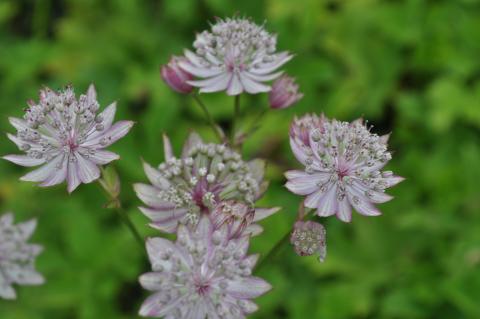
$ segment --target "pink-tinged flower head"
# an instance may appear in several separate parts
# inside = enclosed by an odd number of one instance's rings
[[[322,122],[325,116],[321,115],[320,117],[315,114],[307,114],[300,118],[295,117],[291,125],[290,130],[290,142],[292,150],[294,150],[301,148],[309,147],[310,142],[309,133],[312,130],[316,128],[321,128]],[[296,152],[294,151],[294,155]]]
[[[188,50],[184,51],[188,62],[180,62],[179,65],[186,71],[201,79],[188,82],[194,86],[200,88],[200,92],[214,92],[226,90],[228,95],[237,95],[245,91],[251,94],[270,91],[270,86],[264,83],[275,79],[280,76],[282,72],[274,72],[293,57],[287,52],[276,53],[276,36],[268,33],[263,26],[257,25],[248,19],[240,18],[228,18],[224,20],[218,19],[216,23],[212,26],[210,31],[204,31],[198,34],[194,43],[195,53]]]
[[[276,109],[283,109],[288,107],[294,104],[300,100],[303,96],[303,94],[299,92],[299,86],[295,82],[295,78],[284,75],[275,81],[272,86],[272,89],[269,93],[269,103],[271,108]]]
[[[186,82],[193,80],[193,76],[189,73],[185,71],[178,66],[179,61],[186,60],[185,58],[172,56],[168,64],[161,67],[161,76],[164,81],[168,85],[174,90],[180,93],[186,94],[190,93],[193,89],[191,85]]]
[[[25,285],[39,285],[44,283],[44,278],[35,269],[35,258],[42,252],[42,247],[38,245],[26,243],[36,229],[36,221],[32,220],[15,225],[13,224],[14,220],[12,213],[7,213],[0,217],[0,298],[9,299],[16,299],[16,294],[12,284]]]
[[[255,236],[261,234],[263,231],[263,227],[256,223],[279,211],[281,207],[265,208],[254,208],[252,205],[238,201],[232,200],[225,200],[217,203],[209,213],[209,216],[215,229],[222,227],[226,227],[228,236],[230,238],[239,238],[243,236]]]
[[[195,225],[201,216],[209,213],[221,202],[231,200],[253,207],[255,201],[263,194],[267,184],[263,181],[264,169],[264,162],[259,160],[244,162],[238,153],[221,144],[204,143],[196,133],[192,133],[185,145],[181,157],[177,158],[173,154],[169,139],[164,136],[165,161],[156,168],[144,163],[144,168],[151,185],[143,184],[134,184],[137,195],[148,207],[140,207],[141,211],[152,220],[151,226],[166,232],[174,232],[179,223]],[[272,209],[256,209],[256,220],[263,218],[277,211],[277,207]]]
[[[319,260],[323,262],[326,256],[326,231],[323,225],[319,223],[311,221],[297,221],[294,226],[294,229],[289,240],[294,247],[296,253],[300,256],[310,256],[314,254],[319,254]]]
[[[141,316],[150,317],[179,318],[244,318],[259,308],[252,300],[262,295],[271,289],[270,284],[260,278],[252,276],[252,270],[258,258],[257,255],[247,255],[249,238],[244,236],[238,239],[230,239],[226,228],[215,229],[208,218],[204,216],[200,221],[197,228],[192,229],[183,225],[178,228],[177,239],[175,243],[162,238],[152,238],[147,240],[146,246],[153,271],[142,275],[139,280],[142,286],[153,293],[143,304],[139,312]]]
[[[391,171],[381,171],[391,158],[391,154],[387,149],[387,137],[372,133],[360,119],[351,123],[323,118],[319,127],[314,127],[308,131],[308,144],[300,138],[291,137],[292,150],[296,157],[306,168],[302,171],[296,170],[286,172],[287,182],[286,187],[293,193],[306,196],[305,206],[316,210],[317,216],[326,216],[335,215],[341,220],[347,222],[351,221],[351,206],[362,215],[375,216],[382,214],[373,204],[389,201],[392,197],[385,193],[386,189],[393,186],[402,181],[402,177],[394,176]]]
[[[104,150],[119,139],[126,135],[133,125],[131,121],[121,121],[113,124],[116,107],[115,103],[110,104],[103,112],[98,113],[99,105],[97,101],[95,88],[91,84],[87,93],[76,99],[73,88],[69,86],[63,91],[56,92],[46,88],[40,91],[40,101],[37,103],[30,101],[23,119],[10,118],[10,122],[17,131],[16,135],[8,134],[9,139],[13,141],[26,155],[8,155],[3,158],[21,166],[33,167],[41,165],[41,167],[21,177],[23,181],[38,182],[40,186],[52,186],[67,181],[69,193],[73,191],[80,183],[89,183],[99,178],[100,172],[98,165],[103,165],[119,158],[117,154]]]

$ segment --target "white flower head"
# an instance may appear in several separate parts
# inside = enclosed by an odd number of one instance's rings
[[[159,165],[158,169],[144,163],[145,172],[151,184],[135,184],[134,187],[138,197],[148,206],[139,209],[152,220],[151,226],[165,232],[175,232],[179,223],[195,225],[202,215],[208,215],[222,202],[229,200],[245,204],[253,209],[255,201],[265,192],[267,184],[263,181],[264,169],[264,162],[260,160],[244,162],[238,153],[221,144],[204,143],[196,133],[192,133],[185,144],[180,158],[175,157],[168,137],[164,136],[165,162]],[[254,222],[262,219],[278,211],[278,207],[266,209],[256,208]],[[254,226],[255,231],[250,228],[255,234],[262,230]]]
[[[67,86],[64,91],[55,92],[48,88],[41,90],[39,103],[30,100],[23,119],[10,118],[10,122],[17,131],[16,135],[8,134],[9,139],[13,141],[25,155],[8,155],[3,158],[21,166],[31,167],[41,165],[41,167],[20,178],[24,181],[38,182],[40,186],[51,186],[59,184],[66,180],[68,185],[68,191],[72,192],[81,183],[89,183],[99,178],[100,171],[97,165],[104,165],[120,157],[116,154],[103,149],[107,147],[127,134],[133,125],[132,121],[120,121],[113,124],[114,117],[116,110],[116,103],[112,103],[103,112],[98,113],[99,107],[94,86],[90,85],[88,92],[77,99],[71,86]]]
[[[204,31],[198,34],[194,43],[195,53],[188,50],[184,51],[187,61],[179,61],[179,66],[191,74],[202,79],[187,82],[192,85],[200,88],[200,92],[214,92],[226,90],[228,95],[237,95],[245,91],[251,94],[270,91],[271,87],[264,83],[278,78],[283,72],[274,72],[293,57],[287,52],[276,52],[276,36],[269,33],[261,26],[254,23],[249,19],[234,17],[236,18],[219,19],[211,27],[211,31]]]
[[[34,244],[28,244],[27,241],[33,233],[36,227],[36,221],[32,220],[15,225],[13,224],[14,220],[12,213],[7,213],[0,217],[0,298],[9,299],[16,299],[16,294],[12,284],[25,285],[39,285],[44,283],[44,278],[35,269],[34,265],[36,256],[40,254],[42,250],[41,246]]]
[[[252,276],[252,270],[259,255],[247,255],[249,238],[229,239],[228,232],[225,227],[215,230],[208,217],[204,216],[194,230],[183,225],[178,228],[177,239],[175,243],[162,238],[152,238],[148,240],[146,246],[153,271],[140,276],[140,282],[143,287],[153,293],[141,306],[140,315],[147,317],[181,318],[225,318],[240,319],[257,310],[258,306],[251,300],[271,290],[271,286],[267,282],[260,278]]]
[[[388,202],[393,197],[385,193],[386,189],[395,185],[402,181],[402,177],[394,176],[392,171],[381,171],[391,158],[391,154],[387,148],[388,136],[379,136],[371,132],[361,119],[351,123],[328,119],[324,117],[314,119],[310,116],[308,122],[296,120],[292,126],[290,137],[290,145],[295,156],[305,167],[304,171],[295,170],[286,172],[287,182],[286,187],[293,193],[306,196],[304,203],[306,207],[316,209],[316,214],[323,217],[335,215],[344,222],[351,222],[351,206],[362,215],[375,216],[382,214],[373,204]]]

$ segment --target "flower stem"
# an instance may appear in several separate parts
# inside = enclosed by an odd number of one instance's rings
[[[276,256],[279,252],[284,244],[288,242],[290,237],[290,229],[273,247],[258,264],[255,269],[256,272],[260,271],[268,262],[274,260]]]
[[[194,100],[195,100],[202,110],[208,123],[212,129],[217,138],[221,141],[223,140],[222,134],[220,132],[218,127],[213,119],[213,118],[205,105],[200,98],[197,93],[193,93],[192,96]]]
[[[129,229],[132,234],[135,238],[136,240],[142,248],[143,250],[145,244],[144,240],[133,223],[128,215],[122,207],[120,207],[122,206],[114,208],[114,209],[119,216],[122,221]]]
[[[246,139],[247,138],[258,130],[260,127],[259,123],[263,118],[267,112],[268,110],[268,108],[266,108],[257,114],[257,115],[255,119],[249,129],[245,134],[244,138]]]
[[[237,121],[240,115],[240,95],[235,95],[234,100],[234,112],[231,125],[230,139],[230,143],[233,149],[234,148],[235,148],[236,141],[235,140],[236,137]]]
[[[144,250],[144,240],[127,214],[123,208],[120,201],[119,197],[121,190],[120,178],[113,165],[109,165],[109,166],[101,168],[101,178],[97,180],[100,186],[105,192],[108,197],[108,201],[103,207],[108,208],[114,210],[118,215],[122,221],[128,228],[137,241]]]

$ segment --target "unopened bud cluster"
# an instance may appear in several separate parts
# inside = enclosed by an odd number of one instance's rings
[[[319,223],[311,221],[299,221],[295,223],[293,232],[292,232],[290,240],[294,247],[296,253],[301,256],[310,256],[314,254],[318,254],[321,261],[325,260],[326,254],[326,232],[324,227]]]

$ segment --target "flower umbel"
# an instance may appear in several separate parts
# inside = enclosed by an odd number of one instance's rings
[[[341,220],[347,222],[351,221],[351,206],[362,215],[375,216],[382,214],[373,204],[390,201],[393,197],[385,193],[386,189],[393,186],[402,181],[402,177],[394,176],[391,171],[381,171],[391,158],[391,154],[387,149],[388,136],[379,136],[371,132],[361,120],[357,120],[351,123],[312,116],[308,116],[301,120],[295,120],[292,126],[290,136],[290,142],[294,155],[305,167],[304,171],[295,170],[286,172],[287,182],[286,187],[295,194],[307,196],[304,203],[306,207],[315,209],[318,216],[326,216],[335,215]]]
[[[10,122],[17,131],[16,135],[8,134],[9,139],[13,141],[27,155],[8,155],[3,158],[21,166],[31,167],[41,165],[41,167],[21,177],[23,181],[38,182],[40,186],[52,186],[67,181],[69,193],[73,191],[81,183],[89,183],[100,177],[100,171],[97,165],[103,165],[119,158],[118,154],[103,150],[128,133],[133,125],[132,121],[119,121],[113,125],[113,121],[116,110],[116,103],[112,103],[102,112],[98,114],[99,107],[94,86],[90,85],[88,92],[76,99],[72,86],[67,86],[64,91],[55,92],[48,88],[42,89],[40,93],[40,99],[38,104],[30,100],[23,119],[9,118]]]
[[[295,78],[284,75],[273,83],[272,89],[269,93],[269,103],[271,108],[276,109],[283,109],[291,106],[300,100],[303,96],[303,94],[299,92],[299,86],[295,82]]]
[[[253,207],[255,200],[261,196],[266,187],[263,177],[264,163],[259,160],[244,162],[239,154],[221,144],[205,144],[196,133],[192,133],[185,144],[181,158],[176,158],[173,154],[169,139],[164,136],[165,160],[157,169],[145,163],[144,167],[146,174],[152,185],[140,184],[133,185],[138,196],[148,207],[140,207],[141,211],[152,220],[151,226],[166,232],[174,232],[179,223],[195,225],[202,214],[208,214],[221,202],[228,200],[233,200]],[[270,209],[255,209],[255,220],[264,218],[277,211],[278,207]]]
[[[191,92],[194,88],[186,81],[193,80],[193,76],[179,67],[178,62],[187,59],[180,57],[172,56],[168,64],[161,67],[161,76],[164,81],[174,90],[178,92],[183,94],[187,94]]]
[[[9,299],[16,299],[16,294],[12,284],[27,285],[39,285],[44,283],[44,279],[35,269],[34,265],[36,256],[40,254],[42,250],[41,246],[33,244],[28,244],[27,241],[33,233],[36,227],[36,221],[32,220],[15,225],[13,224],[14,218],[12,213],[7,213],[0,217],[0,298]]]
[[[294,247],[296,253],[301,256],[310,256],[316,253],[319,255],[319,260],[323,262],[326,256],[326,231],[324,227],[319,223],[311,221],[297,221],[294,226],[294,228],[290,238],[290,242]]]
[[[237,95],[245,91],[251,94],[270,91],[270,86],[264,83],[275,79],[280,76],[282,72],[273,73],[293,57],[287,52],[276,53],[276,36],[268,33],[263,26],[257,25],[248,19],[240,18],[228,18],[224,20],[219,19],[211,27],[211,31],[204,31],[198,34],[194,43],[195,53],[188,50],[184,51],[188,62],[180,62],[179,65],[186,71],[203,80],[189,81],[191,85],[200,88],[200,92],[214,92],[226,90],[228,95]]]
[[[225,227],[215,230],[208,217],[204,216],[195,230],[182,225],[178,228],[177,241],[173,243],[163,238],[152,238],[148,240],[146,245],[153,272],[147,273],[140,277],[140,283],[146,289],[154,293],[141,306],[140,315],[148,317],[183,318],[244,318],[249,314],[257,310],[257,305],[251,300],[269,291],[272,287],[261,278],[251,276],[252,270],[258,258],[257,255],[246,255],[250,238],[229,239]]]

